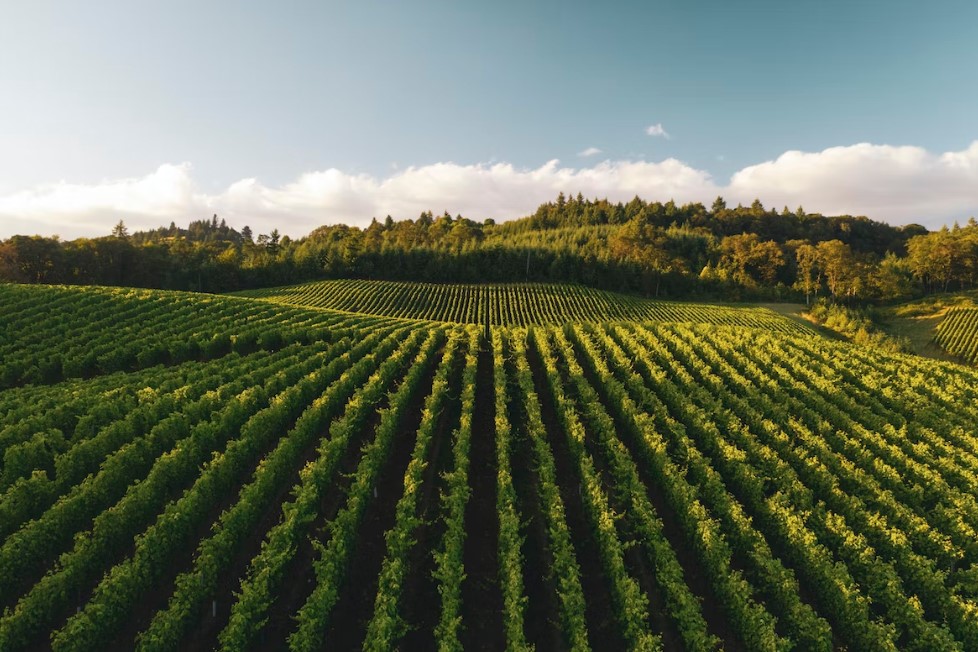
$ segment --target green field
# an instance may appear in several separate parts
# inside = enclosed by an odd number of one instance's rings
[[[972,291],[966,292],[940,294],[890,307],[882,311],[883,325],[888,333],[909,340],[915,353],[924,356],[973,364],[978,360],[978,332],[972,318],[978,293]]]
[[[797,332],[798,323],[782,318],[767,308],[659,301],[593,289],[584,286],[534,283],[522,284],[441,284],[355,280],[316,281],[296,286],[240,292],[239,296],[258,298],[282,304],[367,314],[456,323],[489,324],[495,326],[521,326],[619,320],[702,323],[759,327],[774,331]]]
[[[0,286],[0,650],[388,649],[977,650],[978,631],[978,370],[961,365],[833,341],[769,309],[650,301],[572,286],[482,286],[333,281],[228,296],[90,287]],[[973,341],[977,322],[949,318],[940,331]]]
[[[934,339],[936,343],[953,356],[973,364],[978,362],[978,318],[978,308],[972,307],[956,307],[949,310],[944,319],[935,329]]]

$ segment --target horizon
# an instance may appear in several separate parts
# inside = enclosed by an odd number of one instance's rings
[[[115,231],[121,223],[127,233],[127,237],[175,227],[184,231],[194,223],[211,223],[215,221],[241,235],[245,228],[256,238],[264,233],[246,223],[236,224],[216,212],[211,216],[191,217],[181,222],[175,219],[167,223],[134,228],[121,217],[112,223],[104,233],[66,238],[57,233],[47,235],[34,233],[18,233],[8,237],[18,236],[52,238],[61,242],[67,242],[78,239],[90,239],[116,237]],[[335,226],[344,226],[360,230],[366,229],[374,221],[382,224],[389,217],[396,223],[404,221],[416,222],[425,212],[435,219],[447,214],[452,220],[465,219],[484,226],[488,220],[496,225],[532,218],[538,207],[557,203],[557,196],[540,203],[537,208],[511,219],[501,221],[490,218],[478,220],[462,214],[453,214],[449,211],[440,212],[425,210],[414,216],[373,216],[368,220],[353,224],[345,222],[334,222],[327,224],[313,225],[308,232],[294,234],[283,232],[273,224],[266,235],[275,229],[279,236],[287,236],[293,240],[304,239],[320,228]],[[764,205],[764,211],[780,216],[785,209],[794,216],[803,208],[805,216],[829,219],[840,218],[865,219],[882,224],[888,224],[898,229],[924,226],[914,222],[895,225],[863,215],[841,214],[835,215],[807,209],[800,205],[794,209],[787,206],[780,207]],[[954,220],[950,223],[933,228],[924,227],[929,232],[950,228],[966,226],[976,218],[971,217],[967,220]],[[586,202],[599,202],[606,201],[614,205],[625,206],[629,201],[612,201],[606,197],[581,197]],[[727,202],[725,197],[718,196],[713,199],[722,199],[730,210],[750,208],[750,203],[739,202],[735,203]],[[675,203],[679,206],[700,204],[706,214],[713,214],[706,202],[694,202]],[[665,204],[670,201],[647,200],[636,195],[636,197],[649,205],[656,203]]]
[[[772,2],[624,3],[610,10],[585,3],[499,4],[472,7],[433,1],[410,7],[378,1],[349,6],[300,2],[278,9],[251,3],[131,5],[115,0],[91,7],[51,1],[14,6],[1,29],[0,86],[8,91],[0,112],[0,239],[17,234],[73,238],[105,236],[121,218],[133,232],[218,215],[237,227],[299,237],[324,224],[368,225],[372,218],[414,219],[422,210],[501,222],[527,215],[560,192],[626,202],[636,195],[648,201],[709,204],[719,194],[732,206],[759,199],[770,208],[859,216],[895,225],[915,223],[934,229],[978,215],[978,56],[970,42],[978,5],[957,0],[920,5],[911,2],[875,3]]]

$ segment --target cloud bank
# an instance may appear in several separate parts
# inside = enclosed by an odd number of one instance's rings
[[[818,152],[787,151],[776,159],[740,169],[726,185],[718,184],[709,173],[672,158],[661,161],[608,161],[571,168],[554,159],[537,168],[519,168],[507,163],[465,165],[448,162],[402,169],[384,178],[332,169],[307,173],[282,186],[269,186],[256,179],[242,179],[217,194],[202,193],[195,181],[191,164],[163,165],[145,177],[111,180],[89,185],[65,183],[46,184],[0,197],[0,238],[20,233],[58,234],[65,238],[104,235],[122,218],[132,231],[208,217],[216,213],[238,229],[247,224],[258,234],[275,228],[294,237],[303,235],[320,225],[340,222],[362,226],[375,217],[415,218],[423,210],[461,214],[479,221],[490,217],[500,221],[525,215],[560,192],[625,201],[637,195],[649,200],[709,203],[720,194],[731,204],[748,203],[759,197],[766,206],[800,206],[826,214],[864,215],[895,224],[917,222],[932,227],[978,215],[978,144],[977,140],[962,151],[933,154],[919,147],[863,144],[831,148]]]
[[[920,147],[859,144],[846,147],[834,147],[815,153],[788,151],[774,160],[744,168],[733,175],[726,191],[733,197],[760,197],[766,204],[795,206],[800,203],[824,214],[858,214],[897,224],[913,222],[934,226],[978,214],[978,140],[962,151],[933,154]]]

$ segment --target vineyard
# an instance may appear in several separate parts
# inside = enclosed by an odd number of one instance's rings
[[[345,315],[237,299],[230,297],[174,292],[92,287],[84,288],[36,286],[0,285],[0,301],[4,318],[0,326],[0,388],[29,383],[49,383],[71,378],[89,378],[102,374],[194,360],[219,358],[230,352],[249,353],[258,349],[279,348],[287,344],[318,342],[341,333],[352,334],[352,327],[377,326],[403,321],[398,320]]]
[[[0,286],[0,650],[412,649],[471,650],[977,650],[978,626],[978,370],[831,341],[767,310],[648,302],[570,286],[431,286],[358,282],[321,283],[236,297],[101,288]]]
[[[581,286],[553,284],[494,284],[480,285],[416,283],[358,280],[319,281],[302,285],[242,292],[238,295],[285,304],[367,314],[455,323],[489,324],[493,326],[521,326],[559,324],[574,321],[597,322],[615,320],[670,322],[691,322],[758,327],[781,332],[797,332],[798,324],[784,319],[767,309],[752,307],[735,307],[650,300]]]
[[[978,363],[978,308],[961,307],[952,309],[936,329],[934,337],[936,343],[949,353],[963,360],[972,364]]]

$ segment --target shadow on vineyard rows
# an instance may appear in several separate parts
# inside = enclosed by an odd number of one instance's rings
[[[283,503],[289,498],[294,482],[283,482],[253,530],[253,536],[240,542],[239,547],[234,553],[229,567],[220,574],[215,590],[208,597],[195,622],[183,640],[183,647],[188,650],[213,649],[217,641],[217,634],[227,622],[231,606],[234,600],[233,592],[239,589],[241,578],[245,575],[250,561],[260,550],[264,535],[280,520]],[[116,637],[109,649],[125,649],[141,632],[145,631],[155,614],[165,608],[176,587],[175,581],[183,573],[191,570],[198,555],[196,543],[207,538],[224,511],[233,507],[238,502],[241,489],[253,479],[252,470],[243,474],[233,488],[217,498],[191,539],[195,544],[181,550],[180,555],[169,564],[167,575],[136,605],[124,629]],[[296,480],[302,468],[317,457],[318,436],[304,448],[292,468],[289,477]],[[281,429],[282,433],[290,432],[304,412],[316,407],[308,405]],[[263,460],[277,445],[277,440],[272,439],[256,460]],[[354,445],[347,452],[358,450]],[[350,395],[344,395],[342,405]],[[334,411],[330,417],[339,416]],[[321,435],[327,435],[325,427]]]
[[[499,520],[496,506],[497,494],[496,488],[497,472],[495,461],[495,406],[493,392],[493,363],[490,343],[483,341],[478,358],[475,409],[472,421],[472,443],[469,479],[470,495],[465,514],[466,541],[463,560],[467,575],[462,585],[463,622],[465,626],[460,640],[466,650],[499,650],[505,647],[502,617],[503,601],[499,586],[498,569]]]
[[[635,461],[642,484],[649,489],[647,494],[656,512],[663,524],[663,534],[676,555],[683,569],[684,577],[689,587],[700,602],[709,633],[722,639],[723,650],[742,650],[743,646],[728,622],[726,615],[712,589],[709,580],[682,530],[678,519],[660,492],[656,490],[657,481],[640,444],[628,436],[629,429],[614,416],[605,387],[587,366],[583,365],[586,380],[597,390],[603,406],[614,421],[616,430],[621,436],[621,440]],[[653,597],[658,593],[653,591],[650,600],[652,607],[662,603],[661,598]],[[577,355],[583,355],[581,351],[574,350]],[[665,619],[660,614],[659,619]]]
[[[564,434],[561,429],[552,398],[546,388],[545,373],[535,347],[527,346],[527,357],[532,372],[535,391],[539,399],[548,442],[553,453],[556,466],[558,483],[574,548],[581,572],[581,584],[586,598],[585,602],[588,634],[593,646],[598,641],[609,649],[625,649],[625,643],[615,618],[611,595],[607,581],[602,572],[600,557],[585,514],[582,500],[580,479],[573,470],[573,462]]]
[[[166,606],[168,598],[173,592],[176,578],[183,572],[191,568],[196,554],[196,545],[189,545],[178,549],[175,557],[169,560],[164,574],[153,583],[152,589],[142,592],[139,601],[131,605],[131,612],[115,634],[110,649],[122,649],[131,645],[137,633],[143,631],[158,611]],[[189,540],[195,543],[208,536],[212,524],[216,522],[224,510],[231,508],[237,502],[238,492],[250,476],[242,475],[235,482],[234,489],[217,495]],[[103,566],[108,568],[132,558],[136,550],[136,539],[129,538],[126,544],[110,546],[102,553],[104,557]],[[102,577],[93,575],[83,588],[77,590],[76,604],[84,605],[92,599]],[[169,493],[159,496],[161,500],[178,498],[183,490],[187,489],[186,484],[169,482]],[[54,631],[61,629],[76,612],[65,609],[54,621]],[[271,438],[257,454],[255,462],[274,448],[275,441]],[[36,640],[30,649],[50,649],[51,641],[46,638]],[[286,430],[293,427],[302,411],[297,411],[285,422]],[[234,436],[218,444],[219,448],[232,443]],[[135,480],[142,481],[150,469],[146,468]],[[198,422],[203,426],[214,414]]]
[[[511,356],[507,356],[505,363],[506,376],[508,381],[507,394],[510,398],[510,422],[513,426],[513,441],[511,462],[514,489],[517,497],[517,507],[526,529],[523,547],[523,581],[527,598],[525,624],[527,641],[538,649],[563,649],[567,647],[560,625],[560,615],[554,579],[547,571],[550,565],[547,552],[547,535],[540,503],[538,499],[539,479],[531,462],[533,455],[526,427],[527,419],[519,394],[515,365]]]
[[[252,559],[259,553],[265,534],[281,519],[282,505],[292,490],[292,483],[286,483],[262,518],[253,536],[235,556],[230,573],[224,577],[214,598],[218,606],[215,618],[212,612],[204,615],[197,628],[186,639],[186,650],[216,650],[218,635],[228,621],[230,606]],[[259,647],[265,648],[266,640],[274,641],[283,640],[293,626],[292,616],[307,596],[315,577],[311,570],[314,549],[309,537],[300,537],[294,554],[288,562],[285,576],[307,580],[287,582],[281,589],[278,598],[269,610],[269,621],[258,635]],[[317,517],[309,527],[316,537],[320,535],[326,522],[334,517],[342,505],[362,451],[380,420],[380,412],[388,407],[389,394],[385,393],[373,409],[364,426],[346,448],[341,459],[339,470],[324,498]],[[318,438],[304,452],[300,469],[317,458]],[[276,629],[281,629],[284,634],[269,634]]]
[[[639,536],[629,525],[628,519],[622,518],[617,525],[618,534],[624,545],[624,560],[629,573],[637,580],[642,591],[649,598],[649,614],[648,618],[653,630],[661,636],[665,650],[684,649],[681,637],[675,623],[669,616],[669,608],[656,581],[653,568],[645,558]],[[603,488],[615,513],[624,516],[629,507],[621,503],[614,490],[612,473],[609,471],[607,461],[597,445],[588,425],[586,429],[588,436],[585,442],[585,449],[592,458],[601,479]],[[567,382],[569,373],[565,362],[562,359],[558,370],[567,385],[572,386]],[[594,387],[594,376],[588,369],[585,373],[585,379]],[[570,393],[579,404],[584,399],[573,389]]]
[[[285,576],[297,580],[286,582],[268,611],[268,620],[258,634],[257,639],[260,648],[281,646],[294,628],[294,615],[309,596],[315,581],[312,565],[316,553],[309,536],[299,538],[295,552],[286,565]],[[362,456],[363,450],[380,421],[380,411],[388,407],[389,395],[384,393],[384,397],[359,433],[357,439],[351,442],[345,451],[333,484],[322,500],[317,516],[309,528],[312,537],[321,540],[327,536],[326,524],[334,518],[345,503],[353,475]],[[418,411],[421,399],[415,396],[410,407],[412,416]],[[430,386],[434,371],[433,367],[428,373],[425,382],[418,392],[425,386]],[[209,645],[199,649],[212,649]],[[216,635],[219,626],[211,635]]]
[[[405,418],[399,423],[391,453],[375,485],[376,496],[367,507],[339,598],[328,618],[325,629],[325,639],[332,649],[358,649],[363,644],[367,625],[373,614],[380,572],[387,548],[385,534],[394,527],[396,506],[403,493],[405,472],[411,459],[418,431],[422,421],[425,400],[431,391],[437,365],[432,365],[409,403]],[[311,583],[301,597],[301,601],[287,607],[287,613],[294,614],[312,591]],[[273,643],[288,636],[287,631],[269,637]],[[440,352],[432,357],[433,361],[442,357]],[[288,630],[294,629],[294,622],[290,621]],[[310,568],[304,575],[314,576]],[[438,432],[435,439],[441,439],[442,433]],[[437,465],[429,465],[428,470]]]
[[[464,362],[464,351],[460,348],[455,353],[447,391],[448,401],[441,413],[434,435],[422,487],[422,500],[419,514],[423,523],[415,533],[415,544],[411,557],[410,572],[405,582],[402,603],[405,619],[409,628],[401,642],[402,648],[407,650],[436,649],[434,631],[438,622],[439,610],[432,607],[440,605],[441,601],[435,578],[435,565],[433,551],[439,548],[445,528],[445,522],[439,508],[439,497],[447,489],[442,475],[452,469],[453,432],[459,425],[461,413],[462,373]]]

